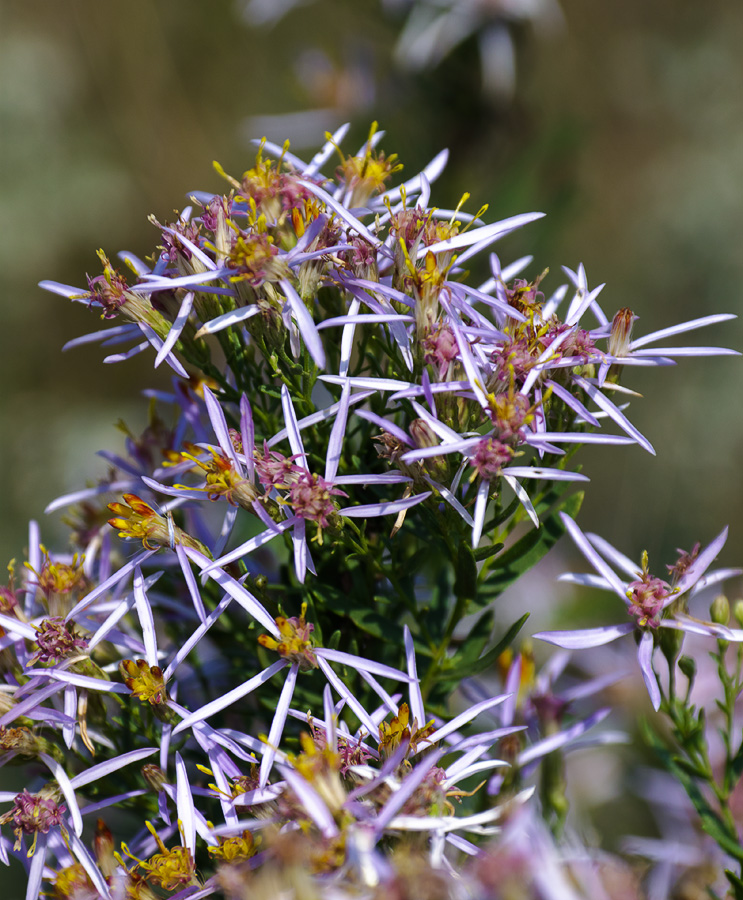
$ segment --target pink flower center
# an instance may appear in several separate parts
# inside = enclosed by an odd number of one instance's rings
[[[62,824],[62,815],[66,808],[57,804],[52,798],[31,794],[25,789],[14,798],[14,807],[12,811],[13,821],[17,829],[27,834],[48,833],[52,827]]]
[[[264,444],[264,454],[256,453],[254,458],[256,471],[261,482],[267,492],[276,487],[283,487],[294,478],[295,473],[302,471],[294,462],[296,456],[286,457],[278,451],[269,450]]]
[[[329,525],[329,518],[336,510],[336,505],[332,496],[348,496],[342,490],[332,487],[331,483],[319,476],[303,471],[289,487],[289,501],[295,514],[315,522],[323,529]]]
[[[628,584],[627,595],[631,602],[628,613],[637,619],[639,626],[655,629],[659,626],[661,613],[671,592],[670,586],[659,578],[645,574],[642,578]]]
[[[429,330],[421,340],[421,346],[424,352],[424,361],[428,364],[433,365],[437,368],[439,379],[445,375],[451,362],[458,357],[459,349],[454,333],[447,325],[439,324],[433,329]]]
[[[499,476],[503,467],[513,458],[514,451],[511,447],[492,437],[489,437],[481,441],[478,445],[475,453],[470,461],[477,475],[481,476],[484,481],[492,481]]]
[[[51,617],[42,621],[38,627],[38,631],[36,639],[39,649],[34,657],[37,661],[54,665],[61,660],[77,651],[84,651],[88,645],[88,640],[75,633],[74,626],[70,627],[62,617]]]

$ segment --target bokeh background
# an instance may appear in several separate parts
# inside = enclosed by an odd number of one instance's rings
[[[561,284],[560,265],[585,264],[591,284],[607,282],[601,301],[609,313],[628,305],[640,316],[637,329],[644,332],[711,312],[742,312],[743,149],[743,3],[690,0],[559,0],[480,0],[482,33],[471,35],[430,66],[415,69],[410,4],[403,0],[306,0],[273,22],[267,20],[291,0],[128,0],[123,4],[88,0],[0,0],[0,426],[0,560],[22,555],[29,518],[41,519],[45,542],[61,549],[67,537],[58,515],[44,516],[47,502],[106,471],[96,449],[121,447],[120,418],[136,431],[146,421],[141,389],[167,383],[167,372],[153,372],[148,353],[115,367],[100,364],[105,352],[95,345],[60,353],[65,341],[103,326],[93,312],[37,289],[42,278],[80,285],[99,270],[96,249],[151,254],[158,237],[146,216],[170,217],[192,189],[222,189],[211,160],[238,175],[253,164],[255,137],[292,138],[292,150],[309,157],[327,130],[351,121],[353,149],[361,144],[373,119],[387,132],[382,148],[399,154],[410,176],[444,146],[452,150],[448,171],[434,187],[433,203],[452,207],[467,190],[470,212],[488,202],[488,220],[537,209],[548,217],[498,245],[503,261],[533,252],[532,278],[549,266],[545,291]],[[742,563],[743,366],[736,359],[684,360],[675,369],[634,370],[625,381],[645,395],[632,404],[631,417],[657,448],[657,459],[638,448],[599,448],[582,456],[591,481],[581,518],[584,528],[599,531],[636,560],[645,548],[658,563],[674,559],[674,548],[708,541],[728,522],[732,533],[721,562]],[[553,560],[507,602],[514,618],[526,603],[548,612],[564,594],[553,592],[548,577],[568,566]],[[691,335],[688,342],[743,347],[741,324],[734,322]],[[575,782],[610,785],[607,757],[598,755]]]

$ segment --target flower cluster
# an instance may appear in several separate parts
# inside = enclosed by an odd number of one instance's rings
[[[638,631],[640,663],[656,708],[661,695],[651,662],[662,630],[673,629],[734,641],[743,631],[690,618],[682,598],[739,570],[705,574],[725,539],[681,556],[665,582],[573,523],[583,495],[570,489],[586,479],[571,462],[581,443],[652,445],[625,416],[625,368],[672,365],[676,356],[729,354],[715,347],[652,348],[656,341],[731,318],[714,314],[633,339],[634,312],[605,313],[581,266],[547,297],[547,272],[527,280],[528,257],[502,267],[493,243],[540,218],[537,212],[486,225],[478,213],[430,207],[431,185],[446,164],[443,152],[415,177],[391,187],[401,164],[378,149],[382,135],[374,127],[358,154],[341,151],[344,127],[308,162],[263,141],[254,165],[239,178],[225,174],[226,194],[195,192],[176,222],[151,222],[160,243],[148,261],[123,253],[119,270],[101,250],[102,274],[87,278],[87,288],[41,283],[118,323],[75,341],[120,347],[104,361],[120,362],[147,351],[172,370],[172,389],[151,392],[151,420],[141,436],[128,431],[125,454],[106,453],[108,476],[49,505],[69,510],[74,556],[50,555],[31,523],[26,574],[1,592],[2,760],[33,761],[35,785],[2,795],[16,840],[0,837],[0,854],[17,854],[28,868],[27,900],[34,900],[50,879],[57,898],[254,896],[414,896],[423,877],[428,897],[493,896],[515,879],[533,897],[599,896],[600,868],[552,839],[544,820],[561,830],[567,811],[561,764],[563,751],[622,738],[598,727],[610,710],[591,706],[593,696],[615,679],[598,678],[578,690],[553,687],[568,661],[560,656],[537,677],[528,645],[515,657],[511,649],[525,616],[492,643],[493,601],[568,530],[599,574],[587,582],[621,594],[632,621],[592,632],[537,635],[565,647],[585,647]],[[142,827],[126,842],[112,836],[106,812],[123,804],[139,811]],[[465,271],[486,255],[484,281],[472,286]],[[99,819],[91,846],[83,838],[84,818]],[[502,690],[488,688],[488,669],[503,672]],[[460,879],[453,860],[470,857]],[[448,704],[457,687],[460,712]],[[625,584],[609,563],[631,576]]]

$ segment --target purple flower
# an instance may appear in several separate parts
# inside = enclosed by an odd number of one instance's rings
[[[339,651],[317,646],[312,639],[312,625],[305,621],[306,606],[299,617],[278,617],[272,625],[272,636],[264,635],[258,641],[264,646],[279,653],[281,659],[224,695],[213,700],[194,712],[186,714],[173,730],[173,736],[191,727],[233,704],[258,688],[280,671],[288,666],[289,670],[277,704],[265,746],[257,745],[263,755],[260,770],[259,788],[265,788],[279,745],[299,673],[319,668],[329,684],[339,695],[359,719],[367,730],[373,734],[377,725],[351,691],[332,669],[331,663],[343,665],[356,671],[374,687],[374,674],[400,681],[407,681],[410,676],[387,665]],[[378,692],[383,698],[388,695],[378,686]]]
[[[585,535],[569,516],[561,514],[565,526],[578,547],[599,575],[567,575],[562,579],[613,591],[623,600],[632,622],[571,631],[553,631],[536,633],[535,637],[567,649],[579,649],[603,645],[631,633],[639,633],[638,660],[653,706],[657,711],[661,702],[661,692],[653,666],[653,656],[657,643],[657,629],[664,627],[734,641],[743,641],[743,630],[692,619],[686,615],[678,602],[684,595],[742,571],[738,569],[720,570],[702,578],[724,545],[727,537],[727,528],[691,560],[685,553],[681,565],[672,568],[683,573],[670,585],[649,573],[647,566],[647,554],[639,567],[597,535]],[[608,563],[623,571],[631,580],[623,580]]]
[[[500,751],[514,765],[528,775],[544,757],[556,750],[564,748],[568,751],[594,745],[626,741],[626,734],[604,731],[584,737],[585,733],[604,720],[611,710],[604,708],[569,723],[564,720],[575,702],[599,692],[624,676],[624,672],[613,672],[608,675],[559,690],[554,690],[554,683],[564,671],[571,656],[566,652],[553,655],[537,675],[533,675],[533,659],[528,655],[517,654],[505,675],[503,688],[506,695],[506,702],[487,714],[505,728],[522,722],[528,730],[508,741],[508,752]],[[465,697],[473,702],[487,695],[486,688],[477,680],[466,679],[460,687]],[[489,793],[497,793],[504,779],[502,775],[494,775],[488,787]],[[521,742],[520,737],[528,738],[528,745]]]
[[[278,458],[264,459],[260,463],[268,473],[268,465],[273,461],[273,469],[280,465],[283,484],[274,484],[272,490],[278,502],[292,514],[280,523],[270,522],[265,531],[210,563],[204,571],[208,573],[246,555],[284,531],[291,528],[296,572],[300,582],[304,580],[307,569],[315,573],[306,539],[306,522],[315,522],[318,540],[321,544],[322,529],[329,524],[329,517],[366,517],[392,514],[420,503],[431,494],[426,492],[399,500],[339,508],[331,498],[345,494],[336,485],[357,483],[372,484],[388,484],[391,480],[388,475],[361,474],[346,476],[337,475],[350,401],[350,386],[346,384],[339,403],[327,447],[324,477],[314,473],[310,473],[300,428],[288,390],[283,385],[281,396],[286,425],[286,432],[295,462],[287,466]],[[403,476],[395,481],[409,481]]]
[[[427,423],[434,434],[442,438],[443,442],[407,451],[400,456],[401,463],[410,463],[454,452],[461,453],[469,462],[474,470],[473,479],[479,476],[480,480],[477,491],[474,513],[472,517],[458,504],[451,502],[455,491],[444,492],[438,484],[425,477],[430,484],[442,493],[445,499],[453,505],[468,524],[472,525],[472,546],[477,547],[481,536],[488,503],[492,489],[491,482],[501,477],[509,484],[535,525],[539,528],[539,519],[529,498],[518,479],[523,478],[562,481],[588,481],[586,476],[561,469],[535,466],[514,466],[509,464],[516,454],[515,446],[528,439],[520,421],[512,432],[505,434],[501,426],[488,436],[462,437],[429,413],[415,401],[410,402],[423,421]]]
[[[37,627],[36,643],[40,649],[28,661],[54,665],[77,652],[85,651],[88,645],[88,639],[76,633],[74,625],[70,625],[61,617],[50,617],[42,621]]]
[[[156,752],[156,748],[149,747],[129,752],[90,767],[73,777],[68,776],[61,764],[45,753],[38,756],[50,770],[55,782],[33,795],[25,789],[15,796],[4,792],[0,793],[0,800],[13,800],[13,808],[0,817],[0,823],[13,822],[17,840],[15,849],[19,849],[24,835],[33,835],[31,847],[26,855],[31,859],[25,900],[37,900],[40,892],[46,854],[51,845],[50,840],[54,835],[52,829],[59,828],[75,860],[80,863],[101,895],[106,898],[111,897],[109,887],[95,861],[81,840],[83,828],[82,816],[139,795],[141,790],[104,799],[91,806],[80,808],[75,791],[117,771],[125,766],[143,759]]]

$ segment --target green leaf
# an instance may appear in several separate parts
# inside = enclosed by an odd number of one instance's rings
[[[544,521],[539,529],[532,529],[495,560],[493,569],[485,585],[481,586],[480,593],[487,593],[490,600],[499,595],[525,572],[530,569],[540,561],[565,532],[565,526],[556,511]],[[561,505],[561,510],[567,513],[574,518],[580,508],[584,494],[580,492],[568,497]]]
[[[388,641],[399,641],[400,627],[394,614],[383,614],[389,606],[386,598],[375,596],[372,605],[366,597],[362,603],[355,599],[355,592],[344,592],[325,584],[322,588],[322,596],[308,591],[308,595],[313,596],[317,608],[351,619],[354,625],[374,637]]]
[[[564,482],[553,482],[547,491],[542,496],[537,499],[532,499],[535,510],[540,518],[551,509],[570,491],[575,482],[566,481]],[[579,472],[581,467],[579,466],[573,470]],[[537,482],[537,485],[544,485],[546,482]]]
[[[482,615],[469,630],[463,643],[451,660],[454,665],[460,668],[474,664],[478,661],[483,650],[491,637],[495,616],[494,611],[490,610]]]
[[[429,633],[434,640],[441,641],[445,633],[452,601],[452,591],[449,576],[448,567],[439,572],[430,592],[427,605],[424,610],[425,618]]]
[[[485,560],[501,551],[504,545],[503,543],[497,543],[490,546],[480,548],[474,551],[474,559],[479,562]]]
[[[674,763],[681,768],[692,777],[704,779],[707,777],[707,772],[691,761],[680,757],[674,757]]]
[[[506,508],[501,510],[490,520],[483,525],[483,533],[488,534],[512,516],[520,506],[520,502],[516,496]]]
[[[725,874],[732,887],[734,900],[743,900],[743,880],[729,869],[725,869]]]
[[[459,546],[456,564],[454,591],[456,598],[464,600],[472,600],[476,598],[478,573],[474,554],[468,541],[462,541]]]
[[[462,678],[478,674],[493,665],[501,654],[512,645],[517,635],[529,617],[529,613],[525,613],[522,617],[515,622],[497,644],[477,660],[442,671],[436,680],[447,679],[458,680]]]
[[[339,645],[341,634],[340,629],[336,629],[331,635],[325,646],[331,649],[337,649]]]

